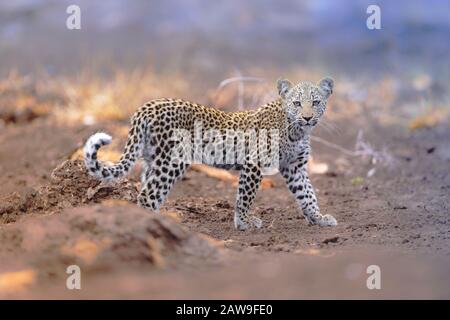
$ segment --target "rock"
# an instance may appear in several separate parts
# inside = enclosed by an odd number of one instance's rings
[[[336,237],[327,238],[321,242],[325,244],[332,243],[337,243],[339,239],[339,237],[338,236],[334,236]]]

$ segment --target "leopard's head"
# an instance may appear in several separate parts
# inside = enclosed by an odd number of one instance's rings
[[[297,123],[304,128],[310,129],[316,125],[326,109],[327,101],[333,90],[334,82],[332,78],[326,77],[320,81],[315,85],[309,82],[301,82],[295,85],[292,84],[289,80],[281,79],[277,81],[277,86],[279,94],[282,100],[283,106],[285,107],[289,123]]]

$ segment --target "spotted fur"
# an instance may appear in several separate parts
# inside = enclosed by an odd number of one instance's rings
[[[176,129],[186,129],[194,135],[194,121],[202,121],[204,130],[215,129],[224,135],[229,130],[253,130],[257,131],[275,129],[279,131],[279,170],[291,192],[295,197],[307,221],[321,226],[333,226],[337,224],[336,219],[330,215],[321,215],[317,200],[306,169],[310,151],[310,133],[325,111],[328,98],[332,92],[334,83],[331,78],[325,78],[316,85],[303,81],[294,86],[287,80],[278,80],[277,85],[280,98],[257,109],[241,112],[225,112],[198,104],[178,99],[160,99],[149,101],[137,110],[132,119],[125,150],[117,164],[107,165],[97,160],[97,152],[100,147],[111,142],[111,137],[104,133],[96,133],[88,139],[84,148],[85,164],[89,173],[98,179],[105,181],[112,181],[124,176],[138,159],[143,159],[145,164],[142,176],[142,185],[138,198],[138,205],[154,211],[158,210],[176,181],[183,176],[189,164],[180,160],[174,161],[172,156],[174,148],[183,148],[182,144],[171,139]],[[260,219],[248,213],[253,202],[262,179],[263,164],[247,154],[244,163],[232,165],[206,163],[227,169],[238,169],[240,173],[234,219],[235,227],[242,230],[253,227],[260,228],[262,224]]]

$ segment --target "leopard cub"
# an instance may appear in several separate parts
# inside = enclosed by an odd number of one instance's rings
[[[258,217],[249,214],[249,210],[256,196],[267,162],[262,155],[272,154],[278,170],[284,178],[288,188],[295,197],[304,216],[309,223],[321,226],[334,226],[338,223],[332,215],[320,213],[315,193],[307,173],[306,166],[310,152],[310,133],[326,110],[327,100],[332,93],[334,84],[333,80],[328,77],[323,79],[316,85],[309,82],[301,82],[295,85],[287,80],[280,79],[277,83],[279,98],[256,109],[240,112],[226,112],[198,104],[178,99],[158,99],[147,102],[136,111],[131,120],[131,124],[125,149],[118,163],[110,166],[97,160],[97,152],[100,147],[111,143],[111,137],[105,133],[96,133],[89,138],[84,147],[84,161],[89,174],[103,181],[112,181],[122,177],[129,171],[138,159],[143,159],[145,167],[142,177],[142,185],[138,198],[138,205],[157,212],[165,198],[175,183],[186,171],[191,162],[188,157],[179,157],[180,150],[191,156],[194,152],[191,147],[195,140],[213,132],[215,139],[207,138],[200,142],[200,147],[208,150],[207,155],[199,158],[201,162],[221,168],[240,170],[239,183],[234,218],[235,227],[241,230],[262,227],[262,222]],[[216,161],[231,149],[241,153],[240,161]],[[266,132],[274,132],[265,144],[259,139],[253,139]],[[173,138],[181,131],[185,135],[182,140]],[[237,146],[236,142],[241,138],[242,145]],[[264,144],[266,152],[261,152]]]

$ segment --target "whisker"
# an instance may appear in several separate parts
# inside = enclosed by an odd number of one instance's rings
[[[318,124],[319,127],[324,129],[327,133],[332,134],[333,134],[333,130],[324,123],[321,122],[321,120]]]
[[[333,134],[338,132],[335,131],[337,131],[336,127],[331,126],[329,123],[320,121],[319,124],[320,124],[322,128],[324,128],[327,132]]]
[[[289,124],[287,128],[285,129],[288,131],[290,130],[292,126],[298,123],[300,123],[300,119],[297,119],[295,120]]]
[[[322,119],[319,123],[321,124],[323,128],[326,128],[330,130],[329,133],[335,133],[339,135],[343,134],[342,133],[338,126],[335,124],[331,122],[330,122],[326,119]]]
[[[327,125],[334,130],[339,134],[341,134],[342,133],[339,127],[339,126],[332,122],[330,122],[327,120],[325,120],[326,125]]]

